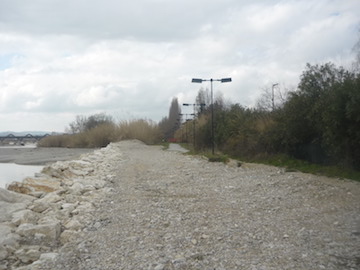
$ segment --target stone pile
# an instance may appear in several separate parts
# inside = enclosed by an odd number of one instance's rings
[[[90,154],[84,154],[77,160],[56,162],[45,167],[40,174],[26,178],[21,182],[14,182],[9,185],[7,190],[0,188],[0,270],[16,269],[20,270],[39,269],[49,260],[54,260],[58,255],[57,250],[67,245],[72,239],[81,237],[84,228],[92,222],[92,211],[96,208],[99,201],[112,191],[110,184],[113,180],[112,169],[116,167],[114,163],[121,161],[121,154],[116,144],[111,144]]]

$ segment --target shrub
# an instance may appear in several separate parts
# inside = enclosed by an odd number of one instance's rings
[[[85,132],[86,139],[85,140],[88,148],[89,147],[104,147],[108,145],[111,142],[117,141],[119,137],[117,134],[118,132],[117,127],[113,124],[109,123],[105,123],[97,126],[96,127]]]
[[[224,155],[220,155],[214,154],[215,155],[210,154],[212,155],[207,155],[209,162],[217,162],[228,163],[229,161],[229,160],[228,156]]]
[[[52,135],[43,138],[39,141],[37,145],[40,147],[68,147],[70,140],[70,135]]]
[[[142,141],[147,144],[155,144],[161,142],[161,133],[158,125],[153,122],[149,120],[137,119],[139,120],[126,121],[122,121],[118,126],[118,137],[120,140],[135,139]]]

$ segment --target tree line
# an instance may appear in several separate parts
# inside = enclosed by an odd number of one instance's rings
[[[239,104],[225,103],[221,98],[217,98],[214,103],[214,124],[215,128],[214,141],[218,150],[226,154],[240,158],[244,157],[248,158],[271,155],[284,154],[294,158],[325,165],[338,165],[360,170],[360,76],[359,72],[347,70],[342,67],[338,67],[331,63],[320,65],[307,64],[301,76],[297,89],[282,96],[282,103],[275,106],[264,106],[264,99],[254,108],[246,108]],[[211,105],[196,114],[195,124],[196,131],[195,146],[197,150],[209,148],[211,144],[210,128],[211,122],[210,111]],[[186,124],[189,131],[194,128],[193,123],[185,123],[182,129],[177,130],[176,137],[182,140]],[[208,99],[208,93],[201,88],[195,102]],[[190,131],[187,138],[191,144],[195,141]]]
[[[210,105],[211,97],[208,89],[200,89],[193,104],[206,104],[206,106],[196,106],[193,119],[189,121],[188,117],[181,114],[181,107],[176,97],[171,102],[168,116],[157,123],[150,120],[138,119],[116,123],[111,116],[104,114],[96,114],[88,117],[84,116],[77,116],[67,129],[67,134],[55,136],[49,136],[40,142],[40,146],[73,147],[102,147],[111,142],[127,139],[139,139],[149,144],[153,144],[174,138],[180,141],[184,141],[194,146],[194,150],[201,151],[212,148],[211,123],[211,112],[214,111],[214,142],[217,150],[234,157],[249,159],[283,154],[290,157],[324,165],[338,165],[360,171],[360,69],[348,70],[330,63],[319,65],[307,64],[300,77],[300,81],[296,90],[290,91],[285,95],[277,95],[277,102],[273,103],[273,97],[266,92],[260,99],[257,106],[253,108],[247,108],[238,103],[225,102],[221,95],[215,97],[214,105]]]

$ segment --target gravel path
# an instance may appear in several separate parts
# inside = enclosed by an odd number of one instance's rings
[[[263,165],[245,164],[240,167],[208,162],[202,158],[187,156],[175,151],[165,151],[156,146],[147,146],[137,142],[129,141],[118,143],[123,158],[115,162],[116,166],[112,170],[117,176],[113,184],[114,192],[97,204],[98,208],[94,214],[94,221],[85,228],[85,237],[80,239],[62,248],[60,257],[49,269],[117,270],[122,269],[321,269],[360,269],[360,183],[351,181],[332,179],[294,172],[285,172],[278,168]]]

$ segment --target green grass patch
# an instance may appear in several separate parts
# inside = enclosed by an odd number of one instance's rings
[[[159,144],[163,147],[163,150],[168,150],[169,148],[170,143],[168,142],[163,142]]]
[[[229,162],[230,159],[229,158],[227,155],[217,154],[206,154],[205,156],[207,157],[209,162],[220,162],[225,163],[225,164]]]
[[[321,175],[336,178],[345,179],[349,179],[357,181],[360,181],[360,171],[353,170],[345,167],[337,166],[326,166],[312,163],[302,160],[292,158],[286,155],[263,155],[265,156],[251,157],[253,158],[243,157],[230,157],[231,158],[239,161],[238,165],[241,166],[240,162],[258,163],[286,168],[285,169],[286,172],[295,172],[297,171],[317,175]],[[221,162],[226,163],[230,160],[228,155],[218,154],[213,155],[208,152],[191,152],[186,153],[192,155],[203,155],[208,158],[209,162]]]
[[[326,166],[312,163],[305,161],[292,158],[285,155],[276,155],[272,156],[265,157],[252,159],[251,162],[261,163],[285,168],[287,172],[296,171],[318,175],[322,175],[330,177],[343,178],[351,179],[353,180],[360,181],[360,172],[345,167],[337,166]]]

